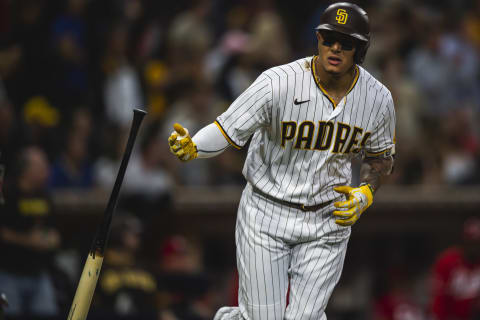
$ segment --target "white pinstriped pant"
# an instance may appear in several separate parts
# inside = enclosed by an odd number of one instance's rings
[[[331,294],[341,275],[348,241],[350,234],[350,228],[341,227],[335,224],[331,213],[334,209],[333,203],[316,212],[306,212],[276,203],[254,192],[248,183],[243,192],[238,211],[236,230],[237,264],[239,275],[239,307],[222,307],[215,315],[214,320],[280,320],[327,319],[324,311]],[[286,298],[290,276],[289,306],[286,306]]]

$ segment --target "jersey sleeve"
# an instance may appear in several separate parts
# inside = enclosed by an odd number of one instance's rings
[[[272,86],[270,78],[263,72],[230,106],[227,110],[216,119],[215,123],[230,144],[239,149],[244,146],[252,134],[259,128],[263,126],[268,126],[271,124],[272,104]]]
[[[365,152],[367,157],[388,156],[395,154],[395,126],[396,120],[393,100],[389,91],[381,102],[380,112],[377,119],[375,128],[365,145]]]

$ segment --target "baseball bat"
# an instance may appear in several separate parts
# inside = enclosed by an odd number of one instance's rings
[[[104,253],[108,240],[112,218],[115,210],[121,187],[129,160],[141,122],[146,114],[146,111],[139,109],[133,109],[134,115],[127,143],[117,175],[110,197],[101,222],[98,228],[93,242],[85,263],[77,288],[67,319],[68,320],[85,320],[89,311],[93,295],[99,276],[104,257]]]

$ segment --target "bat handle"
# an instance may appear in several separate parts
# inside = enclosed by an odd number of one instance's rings
[[[137,108],[135,108],[134,110],[133,108],[134,116],[133,123],[135,124],[137,121],[139,126],[144,117],[147,113],[145,110]]]
[[[109,234],[110,225],[119,195],[120,190],[124,177],[131,153],[132,152],[136,137],[142,121],[147,112],[137,108],[133,110],[134,114],[128,139],[118,173],[104,214],[105,218],[102,222],[97,231],[97,233],[92,245],[91,252],[96,253],[97,251],[103,254]]]

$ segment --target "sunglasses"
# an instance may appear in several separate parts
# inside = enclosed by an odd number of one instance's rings
[[[329,32],[321,32],[323,39],[322,45],[329,47],[332,47],[334,44],[338,42],[341,46],[342,50],[348,51],[353,50],[353,49],[356,45],[355,39],[351,37],[345,36],[339,33]]]

